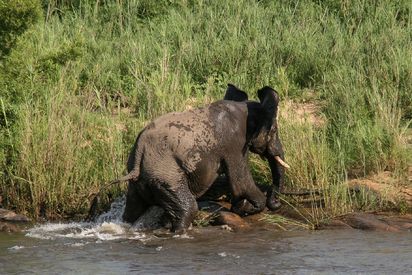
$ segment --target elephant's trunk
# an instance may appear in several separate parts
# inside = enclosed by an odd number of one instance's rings
[[[281,190],[283,186],[284,178],[284,167],[289,167],[289,165],[284,162],[280,156],[271,156],[267,155],[266,157],[268,161],[271,170],[272,178],[272,186],[270,186],[267,192],[267,197],[266,206],[271,210],[275,210],[279,208],[281,204],[278,198],[278,194]]]

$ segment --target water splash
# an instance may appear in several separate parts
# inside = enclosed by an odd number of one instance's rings
[[[161,227],[160,219],[164,212],[160,207],[154,206],[150,208],[132,225],[122,222],[122,216],[125,206],[125,196],[122,196],[113,202],[109,211],[100,215],[95,222],[82,222],[60,223],[49,223],[38,225],[28,230],[27,231],[26,236],[40,239],[46,239],[53,240],[61,238],[72,239],[90,239],[98,241],[103,241],[121,239],[136,239],[143,240],[147,238],[147,235],[141,230],[152,230]]]
[[[24,246],[15,245],[15,246],[8,248],[9,250],[14,251],[20,250],[26,247]]]
[[[114,202],[111,205],[111,207],[109,211],[100,215],[96,220],[96,223],[111,222],[117,223],[121,223],[122,221],[122,215],[125,209],[126,197],[123,195],[122,197],[116,198]]]

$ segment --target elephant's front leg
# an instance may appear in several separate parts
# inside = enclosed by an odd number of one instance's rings
[[[232,192],[233,197],[232,204],[232,211],[242,216],[249,215],[261,212],[265,207],[266,201],[266,197],[259,189],[254,182],[251,173],[247,164],[247,160],[242,156],[237,157],[239,158],[235,158],[226,160],[227,171],[229,182]]]
[[[283,186],[284,178],[284,169],[274,158],[269,156],[267,159],[268,160],[272,176],[272,180],[273,184],[269,188],[267,192],[266,206],[271,210],[273,211],[279,209],[281,205],[278,195],[280,191]],[[283,160],[283,155],[282,158]]]

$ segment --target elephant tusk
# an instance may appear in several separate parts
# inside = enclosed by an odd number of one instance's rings
[[[291,167],[278,156],[276,156],[274,157],[277,162],[282,166],[288,169]]]

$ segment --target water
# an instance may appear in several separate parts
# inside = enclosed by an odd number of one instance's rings
[[[217,227],[195,228],[183,235],[174,235],[162,230],[145,230],[141,229],[158,227],[156,223],[162,212],[154,207],[149,214],[133,225],[123,224],[119,219],[123,204],[121,200],[112,205],[111,211],[99,217],[97,223],[85,223],[47,224],[39,225],[17,234],[0,233],[0,274],[130,274],[191,274],[195,273],[212,274],[316,274],[346,273],[404,274],[412,272],[412,233],[383,233],[352,230],[339,230],[282,232],[265,230],[260,228],[245,232],[230,232]]]

